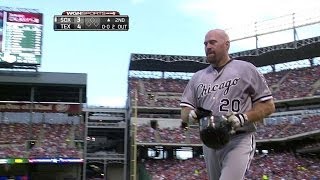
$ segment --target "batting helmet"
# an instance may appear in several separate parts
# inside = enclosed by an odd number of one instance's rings
[[[220,149],[226,145],[229,142],[231,134],[232,129],[232,125],[227,120],[224,116],[213,116],[210,110],[208,110],[201,108],[197,108],[195,112],[196,112],[198,119],[199,117],[199,122],[200,138],[203,143],[208,147],[214,149]]]

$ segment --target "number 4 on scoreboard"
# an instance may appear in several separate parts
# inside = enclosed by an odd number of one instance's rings
[[[79,17],[77,17],[77,23],[81,23],[81,18]],[[77,24],[77,29],[81,29],[81,27],[82,29],[81,24]]]

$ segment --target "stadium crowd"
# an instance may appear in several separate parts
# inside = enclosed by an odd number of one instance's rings
[[[309,115],[305,117],[297,120],[298,119],[293,118],[289,120],[290,118],[283,117],[279,118],[282,120],[276,123],[270,124],[258,124],[256,135],[257,139],[264,139],[283,138],[304,133],[320,130],[320,115]],[[174,143],[194,143],[198,144],[201,143],[197,126],[189,128],[189,131],[182,131],[180,127],[164,128],[157,128],[153,129],[150,125],[144,124],[137,127],[137,142],[151,142]]]
[[[82,158],[82,149],[76,147],[74,142],[76,133],[80,134],[82,130],[79,117],[75,116],[68,116],[67,114],[59,113],[33,113],[31,119],[30,113],[18,112],[1,112],[0,127],[0,158]]]
[[[74,140],[83,140],[84,125],[80,123],[79,117],[71,117],[66,114],[60,113],[35,113],[30,116],[30,113],[1,112],[0,127],[0,158],[55,158],[59,157],[78,158],[82,157],[81,149],[76,146]],[[260,179],[263,174],[274,179],[290,179],[293,177],[300,179],[311,179],[315,177],[320,178],[320,160],[301,157],[288,153],[270,153],[256,156],[247,175],[247,180]],[[265,74],[266,79],[269,84],[275,98],[277,100],[287,99],[320,95],[320,66],[317,66],[295,70],[288,70]],[[171,107],[179,107],[179,100],[188,80],[176,79],[147,79],[130,78],[129,85],[131,97],[135,97],[135,90],[137,90],[138,100],[138,106]],[[145,164],[146,168],[155,180],[159,179],[206,179],[206,173],[203,158],[193,158],[186,160],[146,160]],[[320,115],[311,114],[306,116],[296,117],[281,117],[270,119],[273,123],[258,124],[257,139],[263,139],[282,138],[314,131],[320,130]],[[197,127],[184,131],[180,127],[162,128],[151,128],[150,125],[142,124],[137,128],[137,142],[144,142],[171,143],[188,143],[197,144],[201,143]],[[319,143],[306,146],[308,148],[320,145]],[[154,118],[163,117],[160,115],[155,115]],[[173,118],[178,118],[175,114]]]
[[[145,163],[145,167],[146,169],[152,177],[153,180],[198,180],[196,179],[206,180],[207,178],[207,174],[205,168],[204,159],[200,158],[191,158],[193,159],[181,160],[176,159],[158,160],[146,160]]]
[[[301,157],[301,156],[286,152],[280,153],[257,154],[251,163],[251,165],[245,177],[245,180],[254,180],[263,179],[263,175],[269,178],[267,179],[282,180],[296,179],[303,180],[318,180],[320,177],[320,159],[316,158]],[[146,169],[152,177],[153,180],[186,180],[184,179],[193,180],[199,179],[203,180],[207,180],[207,173],[205,167],[205,163],[203,158],[191,158],[186,160],[170,159],[166,159],[156,160],[152,159],[144,161]]]
[[[312,158],[304,157],[285,152],[280,153],[258,154],[255,157],[249,170],[246,175],[246,180],[253,180],[265,178],[286,180],[289,179],[296,179],[315,180],[320,179],[320,160],[317,158]],[[275,100],[279,100],[320,95],[320,66],[312,67],[295,70],[287,70],[265,74],[266,79],[274,96]],[[138,106],[144,106],[167,107],[179,107],[179,100],[188,80],[160,79],[145,78],[147,79],[130,78],[131,95],[133,96],[136,89],[138,93]],[[320,113],[312,113],[310,114],[286,116],[268,118],[264,123],[258,124],[256,136],[259,140],[265,139],[282,138],[314,132],[320,130]],[[178,179],[207,179],[204,161],[202,158],[193,158],[188,160],[166,159],[153,159],[145,160],[144,164],[147,170],[154,180]],[[189,128],[189,131],[183,131],[178,127],[159,127],[153,128],[148,124],[139,124],[137,131],[137,142],[162,143],[186,143],[197,144],[201,143],[199,136],[199,132],[197,127]],[[150,115],[144,114],[138,117],[145,118],[167,118],[168,115]],[[319,143],[305,145],[302,149],[307,148],[318,147]],[[173,115],[169,117],[179,119]]]
[[[297,69],[278,71],[280,72],[273,72],[265,74],[264,75],[274,96],[275,100],[279,100],[314,96],[320,94],[320,66],[312,66],[314,67],[309,67]],[[141,106],[169,107],[179,107],[179,101],[182,93],[188,82],[188,80],[178,79],[168,79],[160,78],[162,79],[148,78],[129,78],[129,85],[131,97],[135,97],[135,90],[138,94],[138,105]]]
[[[261,179],[262,175],[266,175],[270,179],[285,179],[285,180],[289,179],[312,180],[316,180],[320,178],[320,159],[316,158],[304,157],[297,155],[296,156],[290,153],[284,152],[283,153],[265,154],[259,155],[255,157],[246,176],[247,180],[252,180]]]
[[[289,153],[272,153],[268,154],[258,155],[252,163],[252,165],[246,176],[246,180],[261,179],[263,175],[267,176],[271,179],[320,179],[320,174],[319,159],[310,159],[301,157],[297,157]],[[266,79],[274,96],[275,100],[279,100],[320,95],[320,66],[306,68],[291,70],[287,70],[265,74]],[[182,93],[189,80],[161,79],[144,78],[146,79],[130,78],[129,85],[133,97],[136,89],[138,93],[138,106],[179,107],[179,101]],[[310,114],[276,117],[270,118],[263,123],[258,124],[256,136],[259,140],[266,139],[281,138],[308,133],[320,130],[320,114]],[[206,175],[203,159],[194,158],[186,160],[147,160],[145,164],[147,169],[152,176],[152,179],[205,179]],[[188,143],[197,144],[201,143],[197,127],[191,128],[187,132],[183,131],[178,127],[151,128],[149,124],[141,124],[137,129],[137,142],[162,143]],[[150,115],[142,114],[141,118],[165,118],[169,115]],[[314,144],[303,147],[306,148],[315,147],[319,144]],[[195,167],[203,167],[196,170]],[[176,118],[172,116],[170,118]]]
[[[259,124],[259,125],[257,129],[257,139],[267,139],[278,138],[282,138],[309,132],[320,130],[320,115],[312,115],[305,117],[298,121],[289,121],[288,119],[284,118],[283,120],[276,124],[272,124],[266,125]]]
[[[70,143],[72,142],[69,135],[70,135],[71,131],[72,128],[70,124],[42,124],[43,134],[43,136],[39,141],[30,151],[29,158],[39,158],[37,157],[46,158],[54,158],[58,157],[65,158],[79,158],[79,151]]]

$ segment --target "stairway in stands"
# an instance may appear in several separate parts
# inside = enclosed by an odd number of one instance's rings
[[[75,146],[75,135],[76,125],[72,125],[70,129],[69,136],[68,134],[67,139],[69,139],[69,141],[67,143],[69,148],[74,148]]]
[[[45,132],[45,128],[41,128],[40,132],[39,133],[37,141],[36,139],[35,147],[41,147],[42,145],[42,144],[44,137]],[[45,124],[42,124],[43,127]]]
[[[312,95],[314,95],[317,90],[320,89],[320,79],[319,79],[313,84],[313,88],[310,93]]]
[[[276,84],[271,85],[271,88],[273,92],[274,93],[278,91],[279,91],[280,87],[280,85],[284,82],[291,72],[293,70],[289,71],[280,79],[280,81]]]
[[[191,143],[190,136],[190,131],[184,131],[185,141],[185,143],[190,144]]]
[[[155,141],[158,143],[162,142],[161,141],[161,138],[158,130],[155,130],[154,133],[155,137]]]

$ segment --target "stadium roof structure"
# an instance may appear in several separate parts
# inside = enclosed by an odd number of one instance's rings
[[[231,57],[251,62],[258,67],[276,64],[289,62],[298,60],[309,59],[315,58],[320,56],[320,36],[305,39],[291,42],[282,44],[265,47],[235,53],[231,54]]]
[[[229,55],[234,59],[238,59],[250,62],[256,66],[259,67],[281,63],[284,63],[299,60],[307,59],[311,59],[316,57],[320,57],[320,36],[310,38],[276,45],[249,50],[233,53]],[[144,54],[136,54],[132,53],[130,59],[129,71],[150,71],[173,72],[188,72],[192,73],[204,68],[208,66],[205,56],[190,56],[168,55]]]
[[[83,73],[67,73],[45,72],[39,72],[17,71],[0,71],[0,84],[6,83],[7,84],[13,83],[14,84],[41,84],[62,85],[66,85],[70,86],[74,85],[79,86],[86,86],[87,82],[87,74]]]
[[[152,71],[173,72],[194,72],[198,70],[207,66],[206,58],[201,56],[188,56],[170,55],[166,55],[144,54],[131,54],[129,69],[130,72],[130,70],[139,71]]]
[[[39,13],[41,12],[37,9],[25,8],[9,7],[4,6],[0,6],[0,10],[3,11],[8,11],[23,12],[38,13]]]
[[[19,101],[48,102],[58,102],[81,103],[86,103],[87,79],[87,74],[83,73],[69,73],[47,72],[39,72],[17,71],[0,71],[0,87],[1,101],[9,101],[15,102]]]

